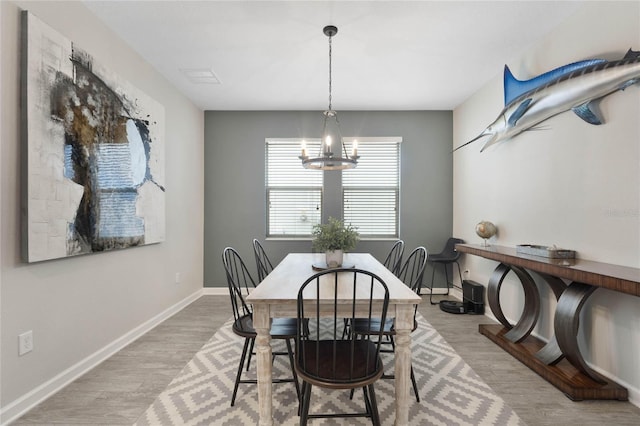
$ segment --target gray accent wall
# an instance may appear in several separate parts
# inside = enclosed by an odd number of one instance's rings
[[[221,258],[223,249],[230,245],[239,252],[254,274],[255,268],[252,246],[252,238],[260,239],[272,261],[277,264],[289,252],[311,252],[311,240],[265,240],[266,207],[265,194],[265,138],[311,138],[320,136],[322,124],[322,112],[315,111],[206,111],[205,116],[205,192],[204,279],[206,287],[222,287],[227,285]],[[452,231],[452,111],[345,111],[339,113],[343,136],[377,137],[390,136],[402,136],[401,153],[400,236],[405,242],[405,253],[422,244],[431,252],[439,252]],[[341,193],[338,172],[324,172],[335,176],[325,176],[324,200],[326,212],[340,211]],[[382,261],[393,243],[388,240],[362,240],[354,251],[372,253]],[[430,282],[430,269],[425,281]]]

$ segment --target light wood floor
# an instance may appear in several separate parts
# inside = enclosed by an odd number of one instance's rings
[[[56,394],[33,409],[13,424],[18,425],[132,425],[199,349],[231,315],[227,296],[204,296]],[[586,401],[573,402],[533,372],[478,333],[478,324],[491,322],[489,318],[472,315],[454,315],[445,313],[425,299],[419,310],[485,382],[511,406],[528,425],[640,425],[640,409],[627,402]]]

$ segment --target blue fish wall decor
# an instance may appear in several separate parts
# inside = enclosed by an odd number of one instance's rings
[[[504,71],[504,88],[505,106],[496,120],[492,123],[478,136],[454,150],[455,151],[486,136],[491,136],[481,150],[481,152],[494,143],[512,138],[523,132],[560,113],[571,110],[588,124],[599,125],[603,122],[596,106],[597,102],[604,97],[619,90],[623,90],[640,81],[640,51],[634,51],[630,49],[621,60],[609,61],[601,59],[593,59],[577,62],[563,66],[528,80],[521,81],[514,78],[507,65]]]

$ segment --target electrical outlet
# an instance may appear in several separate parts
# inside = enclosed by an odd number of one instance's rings
[[[180,272],[176,272],[175,277],[175,284],[180,284],[181,276],[180,277]]]
[[[26,332],[19,335],[19,356],[25,355],[33,350],[33,334],[32,329]]]

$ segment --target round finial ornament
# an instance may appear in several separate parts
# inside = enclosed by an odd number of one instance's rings
[[[475,230],[477,235],[484,239],[484,246],[488,246],[487,240],[492,237],[496,235],[497,229],[495,225],[491,222],[483,220],[476,225]]]

